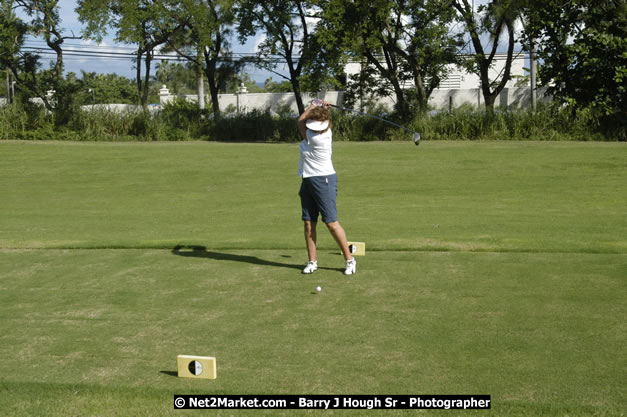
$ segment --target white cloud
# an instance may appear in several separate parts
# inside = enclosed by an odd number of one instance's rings
[[[267,37],[265,34],[263,34],[254,39],[254,44],[252,49],[250,52],[254,53],[258,53],[260,45],[265,41],[266,41]]]
[[[78,18],[78,14],[73,10],[77,7],[76,0],[59,0],[58,4],[60,13],[59,14],[61,21],[62,27],[69,33],[73,33],[78,36],[83,27]]]

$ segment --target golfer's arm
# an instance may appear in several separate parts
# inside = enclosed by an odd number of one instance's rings
[[[300,116],[298,120],[298,127],[302,138],[306,140],[307,138],[306,133],[307,129],[306,126],[306,122],[308,118],[309,110],[316,106],[310,105]]]

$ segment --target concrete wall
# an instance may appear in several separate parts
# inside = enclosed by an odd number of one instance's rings
[[[264,110],[268,108],[275,113],[280,109],[285,109],[294,114],[298,113],[293,93],[248,93],[244,94],[219,94],[220,111],[246,112],[255,109]],[[484,101],[480,88],[470,89],[436,89],[430,97],[429,104],[436,109],[448,109],[450,104],[454,108],[467,104],[474,106],[484,106]],[[504,89],[496,100],[496,106],[517,109],[529,107],[531,102],[531,93],[529,87],[515,87]],[[332,91],[315,94],[303,93],[303,102],[308,103],[315,98],[321,98],[337,105],[343,105],[343,91]],[[101,105],[81,106],[87,110],[92,109],[121,112],[138,110],[139,106],[118,104],[105,104]],[[164,104],[175,99],[175,96],[170,94],[168,88],[162,88],[160,92],[160,103]],[[545,95],[546,88],[537,88],[537,95],[538,102],[550,101],[550,97]],[[391,110],[394,105],[394,100],[391,96],[380,100],[379,103],[386,106]],[[197,95],[182,96],[190,102],[197,102]],[[6,104],[6,98],[0,98],[0,106]],[[210,98],[206,96],[206,105],[210,107]],[[154,106],[150,106],[151,111],[157,110]]]
[[[142,106],[138,105],[124,104],[96,104],[94,105],[84,105],[80,108],[87,111],[95,110],[96,111],[116,113],[120,114],[125,113],[142,112]],[[150,105],[149,104],[148,109],[151,113],[158,111],[160,106]]]
[[[220,111],[233,111],[246,112],[255,109],[264,110],[268,108],[276,113],[279,108],[287,108],[291,113],[298,114],[297,108],[293,93],[248,93],[244,94],[219,94]],[[428,103],[435,109],[448,109],[450,104],[454,109],[468,103],[474,106],[484,106],[482,91],[476,87],[471,89],[438,89],[433,92]],[[529,87],[515,87],[504,89],[496,100],[496,106],[505,107],[512,109],[517,109],[529,107],[531,103],[531,93]],[[315,98],[321,98],[339,106],[343,104],[343,92],[333,91],[317,94],[303,93],[303,102],[308,103]],[[174,100],[175,96],[171,95],[167,89],[162,89],[160,97],[161,105]],[[392,97],[380,99],[378,103],[386,106],[391,110],[395,104]],[[544,94],[545,88],[539,88],[537,92],[538,102],[551,100]],[[190,102],[197,102],[197,95],[182,96]],[[206,105],[210,107],[210,98],[206,97]]]
[[[462,105],[467,104],[475,106],[484,106],[485,102],[482,92],[478,87],[471,89],[463,89],[435,90],[429,100],[429,104],[436,109],[447,109],[451,104],[454,109]],[[519,109],[526,108],[531,106],[531,90],[527,87],[514,87],[510,88],[504,88],[495,101],[495,106],[511,109]],[[551,97],[545,96],[546,88],[540,88],[536,90],[538,102],[542,102],[549,101]]]
[[[480,78],[478,74],[471,72],[452,64],[446,65],[448,76],[440,82],[441,89],[472,89],[480,86]],[[512,60],[511,69],[511,76],[524,76],[530,74],[525,69],[525,62],[529,63],[527,54],[519,53],[515,53]],[[489,69],[489,76],[491,80],[497,80],[502,76],[507,57],[507,54],[496,54],[493,61],[493,65]],[[345,66],[345,72],[349,77],[361,73],[361,63],[350,63]],[[513,78],[506,82],[506,88],[515,87],[517,80]],[[410,88],[414,85],[413,81],[409,80],[401,87],[406,88]]]
[[[298,110],[295,98],[293,93],[248,93],[246,94],[225,94],[219,95],[220,108],[223,112],[228,109],[242,112],[246,112],[255,109],[264,109],[269,108],[275,112],[280,109],[288,110],[292,113],[298,114]],[[304,93],[302,97],[304,102],[308,104],[315,98],[321,98],[331,103],[341,105],[343,93],[336,91],[317,94]]]

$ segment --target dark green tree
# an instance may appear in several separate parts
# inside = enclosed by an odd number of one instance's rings
[[[122,76],[115,74],[98,74],[94,72],[88,72],[82,71],[80,82],[81,86],[79,99],[82,104],[103,104],[110,103],[133,104],[138,102],[138,92],[134,81]]]
[[[270,77],[264,81],[264,91],[272,93],[287,93],[292,91],[291,85],[288,81],[276,82]]]
[[[216,118],[220,116],[219,93],[226,89],[227,84],[234,79],[246,62],[233,60],[230,48],[230,39],[235,18],[234,9],[234,0],[182,0],[179,4],[181,14],[173,17],[178,24],[182,25],[183,30],[178,32],[168,40],[168,48],[175,51],[181,56],[185,57],[195,70],[203,74],[209,88],[213,113]]]
[[[542,62],[539,72],[540,82],[547,87],[549,94],[561,102],[570,104],[573,110],[589,108],[599,115],[625,135],[627,114],[627,3],[623,0],[578,0],[566,2],[553,0],[529,0],[525,12],[529,18],[525,33],[527,38],[536,39],[537,53]]]
[[[26,62],[26,58],[21,51],[24,41],[29,29],[26,23],[21,19],[17,17],[13,9],[13,0],[0,0],[0,69],[6,72],[6,82],[4,86],[8,98],[11,99],[11,93],[15,76],[19,74],[24,67]]]
[[[4,68],[10,72],[11,78],[26,96],[34,96],[40,98],[48,110],[52,111],[64,107],[64,101],[71,100],[71,96],[63,95],[71,93],[71,89],[64,85],[64,79],[63,75],[64,67],[62,46],[65,40],[80,38],[74,35],[66,35],[61,25],[59,14],[58,0],[0,0],[0,57],[0,67]],[[40,58],[38,54],[23,51],[22,47],[27,36],[32,36],[42,38],[50,49],[55,53],[55,58],[49,70],[41,71]],[[46,92],[50,90],[56,91],[54,103]],[[16,11],[20,13],[25,19],[18,17]]]
[[[172,63],[168,60],[163,60],[156,65],[155,81],[158,81],[159,85],[166,85],[173,94],[191,94],[196,92],[198,79],[197,76],[198,75],[194,64],[188,62],[186,63],[176,62]]]
[[[249,37],[262,34],[264,38],[258,46],[258,51],[255,65],[271,72],[290,83],[299,112],[303,112],[305,108],[302,96],[303,86],[315,91],[327,77],[331,67],[325,62],[320,61],[325,56],[324,49],[316,37],[315,27],[320,18],[321,9],[317,6],[317,2],[301,0],[240,0],[237,5],[238,33],[242,43]],[[287,76],[277,71],[278,67],[284,65],[287,70]]]
[[[520,18],[522,10],[521,5],[521,0],[492,0],[488,3],[480,6],[476,12],[469,0],[453,0],[452,5],[456,9],[465,25],[465,31],[469,35],[473,50],[472,57],[465,62],[469,69],[479,75],[481,84],[480,86],[488,113],[493,113],[496,99],[511,78],[511,69],[516,41],[515,22]],[[502,46],[503,37],[506,50],[506,57],[503,70],[495,79],[490,79],[490,68],[494,65],[497,52]]]
[[[150,86],[152,62],[156,50],[163,45],[178,31],[182,30],[182,23],[173,16],[181,16],[181,10],[177,1],[171,0],[154,1],[150,0],[79,0],[76,10],[82,23],[87,24],[83,34],[88,38],[100,41],[110,28],[115,30],[115,41],[137,45],[135,62],[136,66],[136,80],[140,104],[146,107]],[[142,77],[142,61],[145,69]]]
[[[456,62],[455,51],[461,46],[461,38],[451,34],[448,27],[456,16],[448,1],[430,0],[357,0],[349,3],[341,0],[327,0],[322,8],[324,20],[320,25],[320,39],[328,48],[345,51],[349,60],[362,63],[362,71],[352,82],[361,95],[365,89],[379,96],[394,96],[398,114],[402,117],[409,117],[413,112],[426,110],[429,97],[447,73],[447,65]]]

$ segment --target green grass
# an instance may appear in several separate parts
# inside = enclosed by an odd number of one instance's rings
[[[368,256],[358,259],[358,276],[347,278],[340,273],[343,262],[328,232],[320,233],[320,270],[308,278],[299,273],[305,259],[299,210],[296,144],[148,143],[44,143],[0,142],[0,329],[0,416],[322,415],[368,415],[625,416],[625,295],[627,271],[627,193],[627,153],[620,143],[465,143],[427,142],[417,148],[407,143],[336,143],[333,156],[340,180],[339,215],[350,239],[366,241]],[[463,412],[393,411],[173,411],[173,394],[490,394],[492,411]],[[178,353],[216,356],[219,376],[214,382],[174,377]]]

